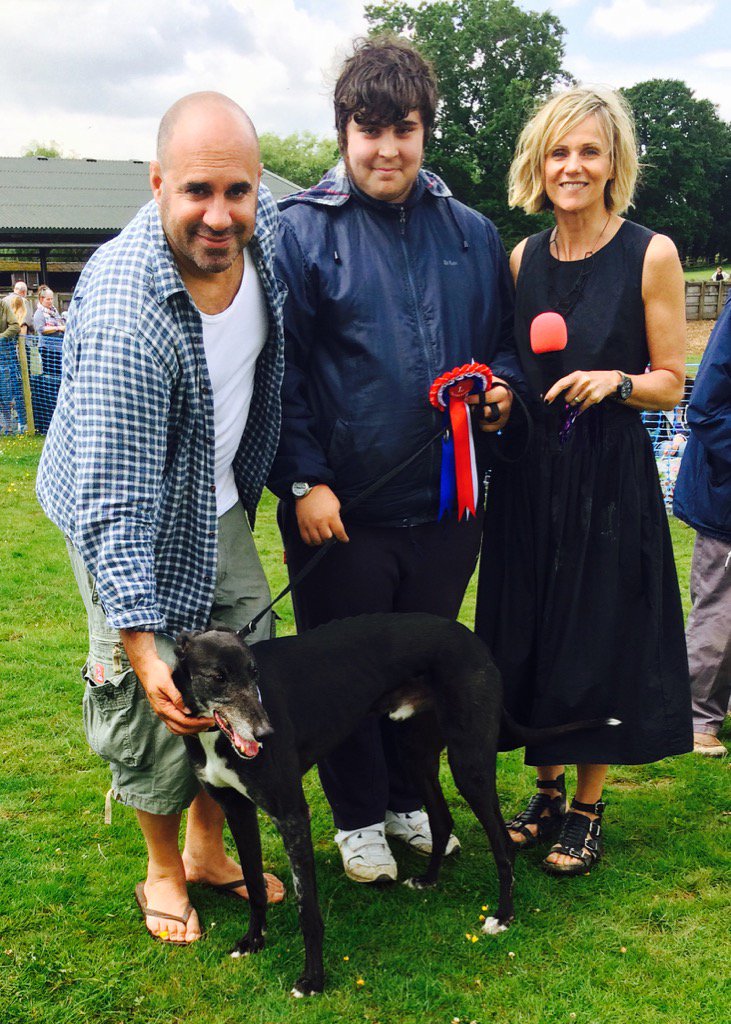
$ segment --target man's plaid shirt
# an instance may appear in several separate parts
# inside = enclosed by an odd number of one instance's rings
[[[71,539],[96,581],[98,594],[111,626],[172,633],[206,625],[212,605],[216,573],[217,527],[214,475],[214,416],[212,391],[204,353],[201,319],[181,279],[163,231],[155,201],[148,203],[117,238],[101,247],[84,268],[71,305],[63,352],[63,378],[57,406],[42,453],[37,482],[37,495],[46,514]],[[252,520],[277,447],[281,415],[280,388],[283,369],[282,309],[285,289],[273,278],[272,261],[278,214],[269,190],[260,187],[256,231],[249,248],[267,299],[269,334],[256,366],[254,391],[245,431],[233,465],[240,498]]]

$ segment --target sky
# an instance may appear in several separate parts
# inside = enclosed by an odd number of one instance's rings
[[[337,70],[354,36],[366,32],[361,0],[19,0],[0,0],[3,28],[3,129],[0,156],[19,156],[29,143],[57,141],[65,155],[90,158],[148,160],[153,156],[157,123],[168,106],[183,94],[202,89],[216,89],[232,97],[248,111],[259,131],[285,135],[305,129],[319,135],[334,135],[330,97]],[[621,87],[652,78],[682,78],[698,97],[712,100],[723,118],[731,121],[731,0],[518,0],[525,9],[554,12],[567,30],[565,66],[578,80]]]

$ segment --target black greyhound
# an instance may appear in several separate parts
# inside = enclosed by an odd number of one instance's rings
[[[439,783],[439,754],[445,745],[455,783],[488,835],[499,877],[499,901],[495,917],[488,918],[482,930],[492,935],[505,930],[513,918],[513,848],[501,815],[495,781],[497,752],[575,729],[607,724],[606,719],[543,730],[524,729],[509,720],[502,709],[502,681],[485,644],[464,626],[429,614],[371,614],[332,622],[301,635],[260,642],[250,649],[236,632],[216,629],[180,634],[174,679],[190,711],[197,715],[214,717],[219,729],[184,739],[201,784],[222,805],[237,848],[250,900],[250,927],[231,952],[234,957],[260,951],[264,946],[266,898],[256,806],[266,811],[280,831],[291,867],[305,949],[305,967],[292,992],[298,996],[322,991],[324,984],[322,953],[323,925],[319,909],[308,809],[301,783],[301,776],[349,735],[368,713],[386,713],[401,724],[402,752],[415,781],[420,784],[431,827],[433,850],[425,873],[407,883],[418,889],[436,884],[453,821]]]

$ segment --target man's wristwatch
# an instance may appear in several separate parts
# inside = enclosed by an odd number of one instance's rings
[[[616,371],[620,373],[620,382],[617,386],[615,396],[617,400],[624,402],[631,396],[633,389],[633,382],[629,377],[620,371]]]
[[[291,488],[292,494],[295,499],[306,497],[312,490],[314,485],[305,482],[299,481],[292,483]]]

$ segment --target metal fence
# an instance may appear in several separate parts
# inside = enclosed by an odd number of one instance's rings
[[[28,336],[15,339],[0,338],[0,433],[46,433],[54,410],[61,381],[61,354],[62,338]]]
[[[670,509],[672,504],[674,488],[689,433],[687,421],[687,409],[699,364],[686,364],[686,373],[683,396],[680,402],[672,411],[648,411],[642,413],[642,418],[651,439],[656,460],[660,482],[666,506]]]

